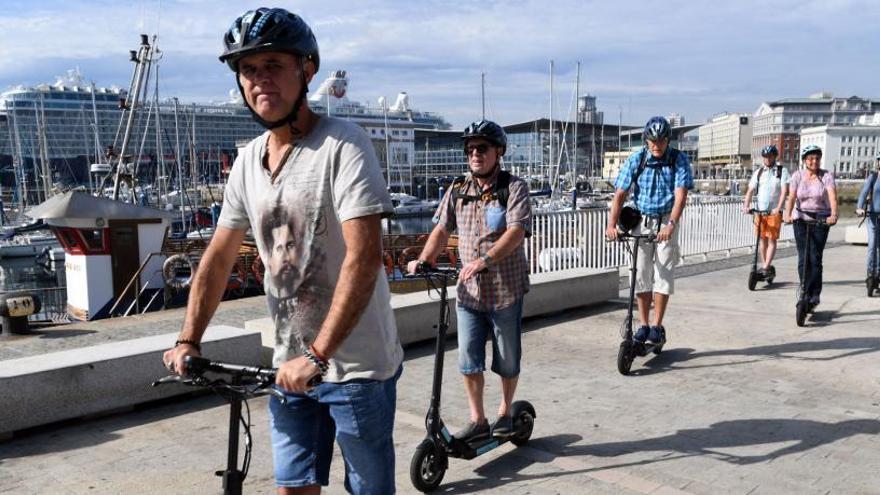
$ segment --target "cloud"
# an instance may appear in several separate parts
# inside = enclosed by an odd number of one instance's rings
[[[721,111],[754,111],[762,100],[805,95],[824,88],[845,95],[875,96],[878,73],[874,61],[880,45],[873,19],[880,19],[880,2],[850,0],[743,0],[732,2],[674,0],[648,5],[638,2],[512,0],[483,2],[424,0],[418,1],[340,0],[333,2],[305,0],[296,3],[297,12],[314,28],[321,48],[322,72],[346,68],[351,76],[350,97],[363,101],[407,91],[416,108],[444,113],[459,128],[480,112],[480,72],[487,72],[487,93],[494,118],[505,123],[549,115],[549,60],[556,60],[556,109],[565,112],[573,95],[575,62],[581,61],[581,92],[597,95],[600,109],[615,115],[624,107],[624,120],[636,123],[656,113],[679,112],[695,123]],[[0,87],[23,83],[51,82],[53,76],[77,65],[100,85],[127,84],[131,76],[126,51],[136,48],[139,32],[160,33],[163,92],[202,101],[221,99],[235,86],[229,71],[215,59],[222,50],[221,35],[238,14],[263,3],[207,0],[141,0],[136,2],[44,0],[35,8],[30,2],[14,1],[0,15]]]

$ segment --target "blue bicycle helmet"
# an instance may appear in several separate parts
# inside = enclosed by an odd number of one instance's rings
[[[823,153],[821,148],[817,145],[807,145],[801,152],[801,157],[803,161],[806,157],[811,154],[817,154],[821,157]]]
[[[763,147],[761,150],[761,156],[764,157],[768,156],[772,154],[778,156],[778,150],[776,146],[774,145],[770,145]]]
[[[669,139],[671,136],[671,127],[667,119],[661,116],[655,116],[650,118],[646,124],[643,133],[644,140],[655,141],[665,138]]]
[[[319,70],[320,59],[317,41],[312,31],[302,18],[284,9],[278,8],[258,8],[260,9],[247,11],[236,19],[223,38],[225,49],[224,53],[219,57],[221,62],[226,62],[233,71],[238,72],[238,62],[242,57],[255,53],[273,51],[289,53],[311,61],[315,64],[315,72]]]
[[[507,143],[507,137],[503,128],[494,122],[486,120],[482,120],[473,123],[466,127],[461,138],[465,144],[472,138],[483,138],[497,146],[502,148],[501,156],[505,155]]]

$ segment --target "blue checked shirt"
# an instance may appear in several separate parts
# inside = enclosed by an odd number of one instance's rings
[[[670,146],[662,158],[656,159],[644,147],[629,156],[618,174],[614,185],[616,189],[627,190],[631,189],[633,178],[638,168],[643,153],[649,153],[645,168],[638,180],[639,190],[637,197],[634,188],[632,192],[635,205],[643,214],[657,216],[669,213],[673,210],[675,188],[683,187],[689,190],[694,188],[694,183],[690,163],[685,153],[679,150],[675,167],[674,188],[672,186],[672,167],[666,165],[671,148]]]

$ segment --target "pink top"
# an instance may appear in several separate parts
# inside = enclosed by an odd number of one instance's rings
[[[820,169],[822,174],[821,180],[807,180],[805,170],[799,170],[792,174],[790,181],[790,191],[795,193],[796,201],[792,216],[793,219],[810,218],[810,216],[804,215],[798,210],[810,212],[818,212],[819,216],[826,217],[830,215],[831,211],[831,205],[828,196],[828,189],[836,189],[835,180],[832,172]]]

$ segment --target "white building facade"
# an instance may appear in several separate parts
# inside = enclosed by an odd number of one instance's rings
[[[827,125],[804,128],[800,130],[800,147],[799,152],[809,145],[817,145],[823,149],[822,168],[830,170],[839,178],[863,178],[868,170],[872,169],[875,155],[880,149],[880,112],[873,115],[860,117],[854,125]]]
[[[695,171],[699,176],[724,177],[737,178],[751,170],[753,161],[751,156],[752,136],[752,120],[750,115],[742,113],[724,113],[714,117],[707,123],[699,127],[698,134],[698,158]]]

